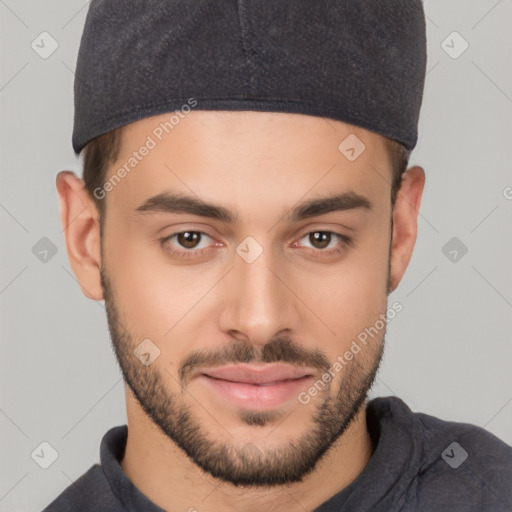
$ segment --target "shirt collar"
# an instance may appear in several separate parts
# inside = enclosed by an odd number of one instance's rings
[[[137,488],[123,471],[121,467],[120,462],[124,456],[126,446],[128,431],[127,425],[122,425],[110,429],[104,436],[101,442],[100,449],[100,455],[101,465],[113,493],[126,510],[132,512],[167,512],[151,501]]]
[[[337,512],[342,509],[354,512],[370,511],[375,512],[387,512],[398,509],[406,491],[414,480],[419,470],[423,458],[422,443],[422,423],[402,400],[393,396],[375,398],[367,403],[366,415],[367,427],[376,448],[370,460],[358,477],[348,486],[318,507],[314,512]]]

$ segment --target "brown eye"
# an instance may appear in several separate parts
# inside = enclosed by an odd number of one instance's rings
[[[323,256],[331,256],[339,254],[345,251],[348,247],[352,245],[353,241],[350,237],[331,231],[319,231],[321,230],[307,233],[299,240],[304,240],[308,243],[304,245],[300,244],[299,246],[308,247],[313,250],[311,255],[320,257]],[[297,246],[297,241],[292,245]]]
[[[201,238],[201,232],[187,231],[180,233],[176,234],[176,240],[180,246],[189,249],[195,249],[198,242]]]
[[[172,234],[160,240],[163,247],[171,254],[175,256],[192,257],[202,255],[205,251],[209,250],[208,241],[211,237],[205,233],[200,231],[184,231]]]
[[[332,238],[330,232],[319,231],[313,232],[309,234],[309,240],[315,248],[320,249],[325,249],[329,244]]]

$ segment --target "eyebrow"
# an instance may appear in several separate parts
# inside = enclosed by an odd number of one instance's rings
[[[148,199],[135,210],[136,214],[159,213],[189,214],[209,218],[231,224],[236,224],[238,220],[238,214],[222,206],[206,203],[195,197],[186,195],[182,193],[162,193]],[[308,200],[300,203],[287,212],[284,217],[285,222],[292,223],[327,213],[338,211],[344,211],[362,208],[368,210],[372,210],[372,203],[366,198],[353,192],[346,192]]]

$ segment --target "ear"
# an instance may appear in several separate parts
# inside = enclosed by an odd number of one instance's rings
[[[390,286],[388,292],[389,293],[396,289],[402,278],[409,263],[414,247],[417,235],[417,219],[421,202],[425,181],[425,174],[423,168],[418,166],[414,166],[405,171],[402,178],[402,182],[396,198],[395,205],[393,211],[393,230],[390,267]]]
[[[60,218],[65,237],[68,257],[74,273],[85,296],[93,300],[99,301],[103,299],[103,294],[100,277],[101,255],[99,220],[98,212],[93,200],[89,196],[84,186],[84,182],[70,171],[62,171],[57,176],[56,183],[60,205]]]

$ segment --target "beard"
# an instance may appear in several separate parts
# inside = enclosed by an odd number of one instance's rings
[[[247,343],[235,342],[221,350],[192,352],[180,362],[177,377],[153,364],[145,367],[133,353],[139,342],[122,324],[112,285],[106,273],[100,269],[109,329],[114,351],[125,381],[135,398],[154,424],[200,468],[214,477],[237,486],[256,486],[271,487],[300,481],[314,469],[323,456],[343,434],[366,402],[368,394],[375,380],[383,355],[385,330],[354,357],[342,370],[342,378],[335,392],[331,390],[334,379],[307,405],[314,408],[311,423],[305,426],[305,434],[274,449],[266,449],[251,442],[238,443],[228,434],[225,443],[213,437],[194,412],[194,408],[202,405],[187,392],[188,378],[194,368],[203,365],[238,363],[282,362],[300,366],[308,366],[325,371],[331,366],[325,354],[318,350],[308,350],[286,338],[274,338],[259,350]],[[283,413],[276,411],[254,411],[240,410],[237,415],[240,421],[255,428],[260,428],[279,419]],[[169,390],[169,382],[174,385],[176,391]]]

